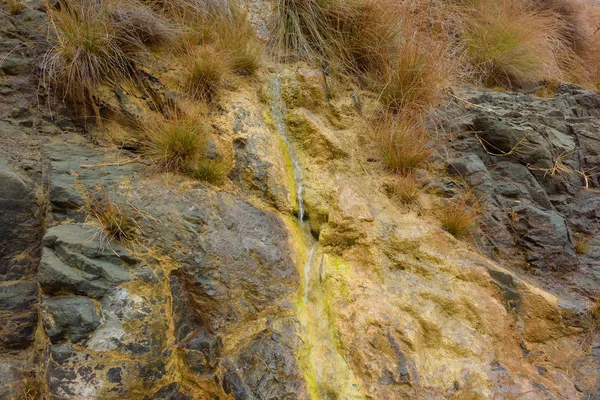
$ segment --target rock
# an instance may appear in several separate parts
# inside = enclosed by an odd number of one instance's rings
[[[108,291],[109,287],[106,283],[92,279],[86,279],[86,277],[80,274],[76,268],[72,268],[63,263],[50,248],[45,248],[40,263],[38,274],[38,281],[45,292],[50,293],[58,293],[64,290],[77,294],[82,294],[94,298],[98,298],[104,295]]]
[[[136,260],[132,258],[126,250],[116,243],[103,243],[102,234],[97,232],[95,228],[78,225],[58,225],[48,230],[43,240],[45,246],[39,268],[38,279],[45,292],[52,293],[67,291],[77,294],[83,294],[95,298],[103,296],[113,285],[133,279],[132,274],[125,268],[135,264]]]
[[[8,75],[28,75],[31,71],[31,65],[30,60],[19,56],[9,56],[11,55],[3,57],[2,61],[3,61],[0,65],[0,71]]]
[[[308,397],[307,388],[297,361],[294,356],[289,338],[284,335],[268,331],[262,331],[252,338],[249,343],[239,351],[235,366],[228,369],[222,379],[225,392],[233,395],[235,399],[263,398],[268,399],[304,398]]]
[[[31,190],[21,177],[16,174],[11,168],[0,160],[0,195],[3,200],[25,200],[31,196]]]
[[[577,264],[577,258],[571,240],[571,235],[565,220],[556,212],[542,210],[531,204],[521,203],[512,208],[512,212],[516,215],[511,224],[519,237],[519,242],[527,251],[527,261],[538,268],[562,271],[568,271],[574,269]]]
[[[44,149],[50,161],[52,172],[52,178],[50,184],[50,199],[52,210],[60,220],[70,217],[74,222],[83,222],[84,214],[80,211],[85,202],[82,194],[87,189],[102,185],[108,188],[118,185],[129,176],[140,170],[140,164],[132,163],[121,165],[107,165],[100,168],[81,168],[81,165],[92,165],[115,161],[106,159],[107,155],[94,150],[88,141],[75,134],[64,134],[51,139],[44,145]],[[133,158],[133,156],[121,153],[116,157],[129,157]]]
[[[35,275],[40,248],[40,237],[43,231],[42,220],[38,214],[40,210],[33,192],[33,183],[26,181],[10,167],[0,159],[0,266],[0,280],[18,280]]]
[[[206,318],[193,307],[186,284],[182,279],[185,279],[180,272],[171,275],[170,282],[171,290],[174,299],[173,306],[176,338],[179,344],[184,362],[189,366],[190,370],[203,375],[214,373],[220,362],[220,358],[223,348],[223,344],[221,338],[215,335]]]
[[[477,155],[470,155],[455,160],[451,160],[448,164],[447,169],[450,174],[457,175],[467,180],[469,186],[475,188],[478,194],[488,195],[491,191],[493,187],[492,179],[483,161]]]
[[[13,283],[0,283],[0,319],[2,323],[0,326],[0,350],[9,350],[25,348],[31,345],[33,342],[38,319],[37,311],[38,293],[38,285],[34,282],[15,282]]]
[[[87,297],[77,296],[72,297],[50,298],[44,298],[41,303],[42,309],[42,316],[46,333],[52,342],[55,343],[62,341],[68,338],[73,344],[87,338],[100,324],[100,319],[93,301]]]
[[[549,149],[547,143],[539,133],[531,128],[501,118],[489,116],[480,116],[475,119],[474,124],[474,129],[480,133],[481,137],[489,146],[488,151],[492,153],[502,154],[511,153],[525,162],[539,168],[552,168],[554,164],[552,154]]]
[[[161,353],[163,349],[164,332],[168,329],[164,321],[154,321],[155,313],[165,313],[164,303],[167,301],[158,294],[148,297],[143,297],[123,287],[116,287],[103,297],[100,303],[103,323],[91,336],[86,345],[88,349],[100,352],[105,352],[116,350],[123,354],[138,355],[156,355]],[[136,325],[135,332],[127,328],[132,324]]]
[[[163,387],[150,396],[145,397],[144,400],[192,400],[192,398],[184,394],[180,390],[180,383],[174,382]]]
[[[314,161],[322,162],[335,159],[348,157],[348,150],[339,137],[320,120],[318,116],[307,110],[302,109],[288,110],[285,121],[289,129],[290,134],[293,140],[303,151],[303,153],[310,155]]]
[[[170,274],[174,333],[184,366],[210,394],[224,396],[223,387],[214,385],[212,376],[218,376],[224,362],[222,358],[224,349],[239,342],[248,343],[244,338],[256,324],[262,324],[259,315],[284,315],[290,311],[282,305],[296,297],[299,278],[293,259],[287,229],[283,222],[272,212],[260,210],[230,194],[199,188],[187,192],[184,197],[175,197],[166,190],[154,187],[151,192],[140,189],[145,194],[136,199],[140,207],[151,209],[154,216],[170,223],[166,224],[144,224],[142,228],[148,237],[153,239],[157,248],[170,251],[173,258],[178,260],[179,267]],[[287,351],[286,358],[294,352],[290,348],[278,350],[275,360],[266,359],[273,375],[280,379],[288,378],[282,387],[300,387],[303,383],[300,371],[288,372],[289,362],[280,363],[281,352]],[[276,389],[270,377],[265,395]],[[233,331],[224,330],[228,326],[240,327]],[[175,220],[171,220],[171,215],[182,215]],[[258,387],[257,381],[251,384]]]
[[[259,110],[249,104],[239,102],[232,105],[233,123],[232,131],[237,135],[234,139],[233,146],[235,157],[235,165],[229,175],[232,181],[246,191],[255,193],[281,211],[292,213],[296,207],[295,189],[291,161],[285,149],[285,143],[268,128],[268,122],[273,118],[269,116],[263,116]]]
[[[485,211],[480,225],[486,234],[485,242],[493,249],[492,253],[514,263],[514,252],[520,253],[523,260],[534,268],[563,273],[574,270],[585,260],[574,255],[572,232],[591,234],[600,221],[600,216],[596,211],[600,197],[595,191],[600,185],[596,176],[582,172],[594,170],[600,159],[600,124],[597,119],[589,116],[598,114],[599,96],[572,85],[562,85],[555,98],[545,99],[514,93],[474,92],[469,101],[484,106],[467,112],[456,112],[457,120],[464,122],[462,129],[474,129],[486,144],[486,149],[468,133],[451,144],[458,157],[449,162],[449,169],[456,170],[465,177],[470,186],[484,185],[486,195],[480,205]],[[492,181],[480,172],[484,166],[488,171]],[[548,276],[538,275],[541,280],[552,281]],[[501,153],[511,153],[505,156],[493,156]]]
[[[367,239],[369,235],[369,228],[370,224],[374,219],[365,199],[347,185],[340,189],[336,202],[330,210],[328,224],[321,232],[319,240],[322,245],[344,249]]]

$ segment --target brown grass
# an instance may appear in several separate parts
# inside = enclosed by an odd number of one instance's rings
[[[99,86],[108,82],[118,84],[128,79],[135,80],[138,76],[136,64],[136,54],[151,47],[170,44],[178,31],[158,16],[148,7],[136,2],[131,3],[118,0],[88,1],[59,0],[56,6],[52,6],[48,3],[47,9],[49,21],[49,37],[50,49],[46,54],[42,63],[44,82],[83,114],[87,114],[90,108],[98,115],[97,106],[94,96]]]
[[[521,86],[545,79],[561,79],[560,58],[566,51],[562,35],[564,25],[555,13],[533,9],[530,2],[519,0],[468,0],[463,12],[460,35],[468,59],[478,80],[488,85]]]
[[[422,165],[431,153],[431,141],[424,124],[421,119],[406,115],[385,115],[373,121],[373,138],[387,167],[394,172],[401,174],[407,174]]]
[[[377,1],[371,0],[339,1],[326,2],[317,0],[277,0],[272,27],[274,34],[274,43],[279,53],[286,58],[295,57],[314,62],[328,68],[355,75],[367,72],[382,72],[385,68],[390,56],[397,54],[396,49],[400,31],[400,17],[398,3],[390,0]]]
[[[443,206],[442,209],[441,220],[443,228],[454,236],[460,238],[468,235],[477,224],[479,211],[478,201],[473,199],[473,196],[471,190],[465,194]]]
[[[597,297],[594,299],[594,303],[590,309],[590,313],[593,319],[599,326],[600,328],[600,297]]]
[[[58,2],[60,8],[52,7],[48,8],[49,25],[51,33],[49,37],[51,48],[46,54],[43,64],[43,69],[45,77],[49,84],[59,90],[62,96],[84,109],[93,102],[93,95],[100,84],[109,79],[114,80],[125,79],[131,72],[132,57],[124,51],[119,42],[118,32],[113,25],[107,23],[109,10],[103,2],[92,2],[88,4],[64,1]]]
[[[87,215],[94,223],[98,224],[108,240],[128,241],[133,239],[136,235],[137,225],[134,220],[127,211],[125,205],[118,205],[116,201],[112,198],[108,189],[103,186],[99,186],[89,190],[84,197],[85,201],[85,207]]]
[[[149,129],[148,135],[150,140],[150,144],[147,150],[149,156],[160,171],[165,171],[186,172],[189,168],[190,164],[195,160],[204,147],[207,135],[203,125],[194,119],[185,117],[161,122]]]
[[[393,188],[393,194],[399,199],[401,203],[406,204],[416,203],[419,197],[421,186],[419,183],[415,174],[408,174],[406,175],[400,175],[396,176]]]
[[[112,5],[109,9],[109,18],[110,22],[115,28],[118,33],[118,40],[123,48],[142,49],[150,48],[159,46],[170,45],[180,33],[178,29],[170,24],[160,17],[150,8],[140,3],[120,1],[113,1]]]
[[[229,61],[225,53],[221,52],[210,46],[202,46],[186,56],[185,61],[184,84],[187,91],[193,98],[210,103],[215,100],[223,84],[225,74],[229,67]]]
[[[226,53],[231,67],[233,71],[241,75],[253,75],[260,67],[264,57],[264,52],[263,47],[257,38],[254,29],[250,24],[245,13],[241,11],[237,11],[231,18],[220,18],[214,25],[214,41],[220,49]]]
[[[25,7],[24,6],[24,1],[22,0],[7,0],[6,3],[8,11],[11,15],[17,15],[24,11]]]
[[[383,85],[380,98],[382,103],[389,109],[395,112],[406,111],[426,112],[436,107],[446,94],[446,90],[450,87],[453,82],[455,65],[448,56],[448,51],[443,42],[436,42],[427,40],[415,34],[405,40],[399,48],[399,53],[394,58],[383,75],[379,77],[379,86]]]
[[[191,164],[188,173],[193,178],[213,184],[218,185],[223,181],[227,172],[225,166],[221,160],[204,158],[200,156]]]

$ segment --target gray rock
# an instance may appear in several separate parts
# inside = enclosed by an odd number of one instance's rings
[[[18,200],[22,201],[27,199],[31,194],[31,190],[30,185],[26,184],[22,178],[18,175],[7,165],[0,159],[0,199],[7,200]]]
[[[240,351],[234,366],[228,366],[222,380],[224,389],[227,393],[233,394],[235,399],[242,399],[263,398],[269,399],[308,398],[306,385],[297,361],[294,357],[290,339],[285,333],[266,330],[254,336]]]
[[[105,282],[86,279],[77,269],[69,267],[62,262],[50,248],[44,248],[43,253],[38,272],[38,280],[43,290],[47,293],[57,293],[65,291],[77,294],[82,294],[94,298],[98,298],[104,295],[110,288]]]
[[[144,398],[144,400],[191,400],[191,398],[181,392],[180,386],[182,386],[177,382],[173,382],[161,388],[152,395]]]
[[[516,215],[511,224],[519,237],[519,242],[528,252],[526,261],[539,268],[564,271],[573,270],[577,264],[577,258],[571,240],[571,235],[565,219],[556,212],[542,210],[529,203],[518,203],[512,210]]]
[[[42,299],[42,316],[46,333],[50,340],[54,343],[64,340],[68,338],[72,343],[76,343],[88,337],[100,324],[100,319],[94,303],[90,298],[81,296],[72,296],[74,297],[48,298]]]
[[[34,282],[17,282],[15,283],[0,283],[0,322],[0,350],[9,350],[29,347],[33,342],[38,319],[36,306],[38,301],[38,285]]]
[[[486,146],[489,152],[497,154],[503,154],[512,153],[517,158],[528,164],[534,165],[538,168],[553,168],[553,158],[547,142],[538,132],[530,127],[504,119],[497,117],[483,115],[476,118],[474,122],[474,129],[478,131]]]
[[[470,155],[455,160],[451,160],[448,164],[447,170],[451,174],[458,175],[467,180],[470,186],[476,188],[477,193],[485,194],[489,194],[493,187],[492,179],[487,168],[481,159],[476,155]]]
[[[29,59],[14,55],[10,56],[10,55],[2,58],[2,62],[0,64],[0,71],[1,71],[8,75],[28,75],[31,71],[31,63]]]
[[[24,178],[0,158],[0,281],[7,280],[19,280],[34,275],[40,249],[40,238],[43,233],[43,221],[39,213],[40,209],[33,194],[34,184]]]

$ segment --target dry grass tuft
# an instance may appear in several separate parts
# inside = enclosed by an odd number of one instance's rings
[[[205,101],[209,103],[216,99],[219,91],[222,87],[225,73],[229,67],[229,62],[225,54],[216,50],[211,46],[203,46],[188,55],[185,61],[185,86],[188,93],[195,99]]]
[[[379,77],[380,84],[384,85],[381,91],[381,101],[384,106],[395,112],[417,111],[426,112],[436,107],[446,94],[446,89],[450,87],[453,77],[454,64],[447,55],[448,52],[443,42],[439,43],[428,41],[416,35],[406,39],[400,47],[399,52],[387,69],[383,76]]]
[[[47,4],[50,49],[45,55],[42,65],[45,83],[58,92],[63,99],[68,101],[78,110],[86,114],[90,108],[98,113],[94,98],[99,86],[107,82],[117,83],[138,77],[135,57],[137,53],[154,46],[170,44],[178,31],[158,16],[148,7],[136,2],[128,3],[118,0],[101,0],[88,2],[68,0],[60,0],[54,5]]]
[[[85,109],[93,102],[93,95],[99,85],[107,79],[115,80],[122,79],[129,75],[131,71],[132,58],[121,47],[118,32],[113,25],[107,23],[109,10],[103,2],[79,3],[64,1],[58,2],[58,7],[48,7],[48,14],[51,33],[49,39],[51,46],[44,59],[43,68],[46,78],[52,86],[59,90],[66,99]]]
[[[430,146],[431,142],[426,130],[425,125],[420,118],[404,115],[385,115],[373,122],[373,127],[374,133],[373,137],[388,168],[394,172],[404,175],[421,166],[432,152]]]
[[[159,171],[167,172],[168,171],[182,173],[199,180],[211,183],[216,185],[222,183],[227,173],[226,167],[220,156],[212,158],[208,155],[209,133],[206,129],[205,125],[186,114],[182,114],[178,119],[164,121],[158,124],[159,128],[148,133],[150,144],[147,149],[147,153],[154,163]]]
[[[227,172],[225,166],[221,160],[204,158],[205,157],[198,157],[190,166],[188,173],[192,178],[207,182],[216,185],[220,184],[224,179]]]
[[[158,16],[152,9],[139,3],[132,3],[117,1],[109,10],[109,16],[110,22],[115,28],[118,33],[118,39],[122,48],[142,49],[166,45],[170,45],[180,33],[177,29]]]
[[[276,47],[285,58],[295,57],[319,63],[324,67],[353,75],[384,71],[390,56],[397,54],[396,47],[399,38],[401,17],[399,3],[388,0],[379,1],[369,0],[338,1],[300,0],[278,0],[274,14],[273,27]]]
[[[417,180],[416,176],[413,174],[409,174],[405,175],[399,175],[395,177],[395,183],[393,189],[393,193],[403,204],[407,204],[416,203],[419,197],[421,186]]]
[[[241,75],[253,75],[261,66],[264,56],[264,52],[262,44],[258,41],[256,34],[249,22],[245,13],[239,11],[234,14],[233,19],[229,18],[222,18],[216,24],[214,30],[215,34],[214,40],[221,49],[226,53],[231,67],[233,71]]]
[[[193,162],[204,147],[207,135],[204,129],[203,125],[192,119],[185,117],[177,119],[164,121],[160,123],[158,128],[154,131],[149,132],[150,145],[147,151],[155,164],[159,170],[164,171],[187,172],[191,163]]]
[[[594,300],[594,303],[590,309],[590,313],[594,321],[596,321],[600,326],[600,297],[596,297]]]
[[[22,0],[7,0],[6,3],[8,11],[11,15],[17,15],[24,11],[25,7],[24,6],[24,1]]]
[[[530,2],[519,0],[469,0],[464,12],[460,34],[465,47],[466,56],[474,69],[474,73],[478,80],[488,85],[520,86],[545,79],[561,78],[560,57],[566,50],[562,36],[563,24],[555,13],[532,9]]]
[[[469,234],[476,225],[478,220],[479,208],[479,202],[473,199],[472,192],[470,191],[455,200],[445,205],[442,209],[441,219],[443,228],[457,238],[463,237]]]
[[[85,207],[87,215],[94,223],[98,224],[108,240],[128,241],[133,239],[136,235],[137,229],[137,225],[134,220],[126,211],[124,205],[120,206],[111,197],[107,188],[103,186],[99,186],[93,189],[89,189],[84,197],[85,201]]]

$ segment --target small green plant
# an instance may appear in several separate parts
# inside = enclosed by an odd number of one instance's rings
[[[188,92],[194,99],[205,101],[211,103],[216,97],[223,84],[225,71],[229,68],[229,63],[225,54],[216,50],[211,46],[203,46],[195,51],[187,57],[185,68],[185,85]]]
[[[24,11],[24,1],[22,0],[7,0],[7,6],[8,10],[11,15],[17,15]]]
[[[581,255],[585,255],[589,253],[590,249],[589,241],[589,237],[586,236],[580,233],[575,233],[574,236],[574,247],[577,254]]]
[[[443,228],[457,238],[463,237],[469,234],[476,225],[478,220],[478,201],[473,200],[472,192],[470,191],[456,199],[446,204],[442,209],[441,219]]]
[[[204,147],[206,135],[203,125],[193,119],[184,116],[180,118],[172,120],[168,120],[160,124],[158,129],[149,133],[150,143],[148,150],[150,156],[160,171],[167,171],[186,172],[192,163]]]
[[[126,241],[131,240],[135,237],[137,230],[137,225],[134,220],[127,211],[125,205],[119,206],[115,200],[111,198],[109,190],[104,186],[101,185],[89,190],[84,196],[86,213],[91,222],[97,224],[109,241],[113,240]]]
[[[401,174],[407,174],[422,165],[429,156],[431,152],[430,145],[430,140],[423,123],[419,118],[405,115],[385,115],[374,122],[374,138],[376,145],[379,149],[387,167],[394,172]]]

